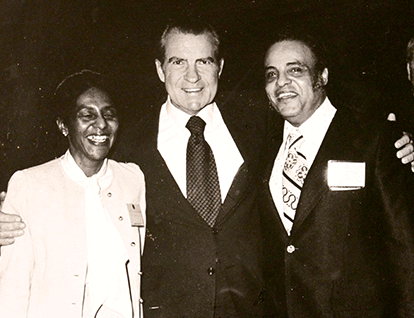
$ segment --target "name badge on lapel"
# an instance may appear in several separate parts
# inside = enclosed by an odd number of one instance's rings
[[[131,222],[131,225],[137,227],[143,227],[144,225],[144,221],[140,207],[140,205],[138,204],[131,203],[127,203],[127,207],[129,214]]]
[[[350,162],[344,161],[328,160],[328,167],[327,180],[330,190],[335,191],[357,190],[365,187],[365,162]]]

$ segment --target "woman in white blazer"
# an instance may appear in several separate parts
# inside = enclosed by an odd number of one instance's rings
[[[145,226],[145,194],[144,177],[139,167],[131,163],[119,163],[106,158],[115,140],[118,128],[116,105],[110,95],[111,89],[99,74],[85,70],[66,78],[55,91],[54,100],[58,116],[56,122],[63,135],[69,140],[69,150],[59,158],[38,166],[16,172],[9,181],[8,192],[2,211],[20,215],[27,225],[26,234],[16,239],[15,245],[2,247],[0,262],[0,316],[7,318],[53,318],[57,317],[78,318],[141,317],[140,302],[140,259],[143,247]]]

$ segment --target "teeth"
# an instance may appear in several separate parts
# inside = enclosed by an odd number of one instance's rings
[[[288,98],[295,97],[296,95],[295,93],[287,92],[285,93],[281,93],[276,97],[281,98]]]
[[[91,136],[86,137],[90,140],[94,142],[101,143],[106,142],[104,141],[108,140],[108,136],[102,135],[89,135]]]
[[[203,89],[201,88],[191,88],[193,89],[188,88],[187,89],[183,89],[185,92],[190,93],[199,92]]]

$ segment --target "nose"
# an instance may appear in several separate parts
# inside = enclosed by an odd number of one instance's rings
[[[198,82],[200,80],[200,76],[197,69],[196,65],[189,65],[187,68],[184,78],[189,82],[194,83]]]
[[[106,119],[100,114],[96,119],[94,126],[97,128],[101,129],[102,130],[106,128],[108,124],[107,123]]]
[[[279,75],[277,82],[277,85],[280,87],[282,87],[286,85],[286,84],[290,84],[291,82],[291,80],[285,72],[281,72]]]

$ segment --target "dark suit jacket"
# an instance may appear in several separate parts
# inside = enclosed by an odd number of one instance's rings
[[[244,163],[236,175],[216,221],[214,228],[210,228],[191,206],[183,195],[157,149],[157,138],[160,104],[152,109],[133,129],[121,136],[121,145],[127,146],[123,151],[123,160],[136,162],[144,172],[147,190],[147,231],[143,259],[142,295],[144,300],[144,314],[145,318],[156,317],[261,317],[263,309],[263,280],[262,275],[260,221],[255,199],[256,189],[253,179],[257,165],[257,155],[263,142],[262,126],[256,124],[250,111],[246,112],[241,104],[236,107],[222,103],[220,109],[223,117],[244,159]],[[134,140],[126,141],[133,136],[137,136]]]
[[[269,297],[266,304],[267,317],[365,317],[414,317],[413,288],[414,241],[412,228],[413,200],[412,176],[408,167],[404,167],[395,156],[394,142],[399,134],[393,134],[384,127],[365,123],[361,128],[348,112],[338,110],[310,169],[304,184],[290,238],[286,233],[272,199],[268,185],[274,161],[282,141],[283,121],[279,117],[273,120],[274,127],[266,156],[265,172],[262,178],[261,200],[266,261],[265,276]],[[366,162],[366,185],[362,189],[350,191],[331,191],[326,182],[327,162],[331,160]]]

